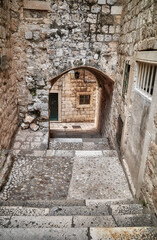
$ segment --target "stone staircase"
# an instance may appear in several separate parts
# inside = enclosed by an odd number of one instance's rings
[[[28,201],[22,202],[18,201],[4,202],[0,202],[0,239],[7,240],[28,240],[32,239],[45,240],[51,239],[60,240],[64,239],[73,240],[85,240],[94,239],[92,240],[119,239],[157,239],[157,228],[155,228],[155,221],[153,215],[144,207],[131,199],[119,199],[115,200],[76,200],[36,201]]]
[[[48,151],[35,150],[32,155],[36,155],[37,160],[37,165],[33,165],[35,169],[41,163],[46,164],[52,168],[51,161],[56,164],[58,158],[59,166],[66,164],[67,159],[73,163],[72,175],[67,195],[64,200],[44,200],[38,199],[32,200],[28,199],[19,202],[19,197],[15,195],[15,200],[0,201],[0,240],[92,240],[121,240],[126,239],[153,240],[157,239],[157,222],[155,216],[145,207],[141,205],[138,201],[133,198],[128,186],[126,178],[118,158],[117,152],[109,147],[107,138],[94,137],[90,138],[72,138],[57,138],[51,139]],[[31,154],[29,157],[28,165],[31,162]],[[64,173],[61,167],[62,174],[64,179]],[[31,172],[32,166],[29,169]]]

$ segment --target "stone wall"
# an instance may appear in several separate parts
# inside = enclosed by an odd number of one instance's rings
[[[157,91],[155,86],[153,97],[151,101],[140,94],[136,90],[137,64],[137,59],[138,52],[147,51],[146,55],[147,57],[152,50],[157,50],[156,14],[157,2],[152,0],[148,1],[140,0],[135,1],[127,0],[122,13],[121,35],[119,43],[119,49],[117,75],[114,89],[112,105],[110,111],[110,117],[108,123],[109,128],[108,133],[110,140],[113,144],[120,152],[122,161],[127,173],[133,193],[139,198],[142,184],[143,182],[143,193],[147,191],[146,185],[148,182],[148,167],[146,168],[146,160],[152,153],[152,146],[150,143],[155,141],[155,131],[153,125],[153,121],[157,104],[156,97]],[[127,88],[127,92],[123,95],[123,85],[126,61],[128,61],[130,65],[130,69],[129,82]],[[123,126],[120,147],[118,145],[116,135],[118,128],[118,121],[119,115],[122,120]],[[149,190],[152,193],[145,196],[148,202],[152,201],[155,202],[153,194],[153,189]],[[149,180],[151,183],[149,186],[151,189],[151,184],[154,186],[154,178],[156,182],[155,174],[150,176]],[[155,173],[155,165],[150,164]],[[145,61],[149,61],[146,56]],[[144,180],[144,173],[146,171]]]
[[[59,110],[59,121],[64,122],[95,122],[96,118],[96,104],[98,96],[98,90],[97,81],[94,75],[89,72],[85,70],[80,70],[78,71],[80,74],[79,79],[76,79],[74,73],[77,71],[72,71],[67,74],[66,74],[54,84],[50,92],[58,92],[59,96],[60,105],[61,105]],[[81,104],[83,105],[79,104],[80,96],[81,95],[90,95],[90,104],[85,104],[87,105]]]
[[[20,24],[18,34],[25,53],[24,59],[25,63],[23,66],[25,70],[25,74],[23,74],[23,81],[21,81],[18,87],[19,93],[18,97],[19,107],[19,113],[21,121],[22,121],[27,113],[38,115],[38,123],[40,126],[40,130],[48,131],[48,122],[49,118],[48,105],[49,91],[51,87],[49,81],[60,74],[64,71],[79,66],[92,66],[102,71],[113,80],[115,76],[117,61],[117,44],[119,39],[121,14],[122,7],[119,0],[102,0],[78,1],[76,2],[67,0],[61,1],[53,0],[45,2],[46,6],[38,2],[38,7],[26,0],[23,10],[21,13]]]
[[[13,47],[16,45],[17,41],[16,37],[17,35],[19,19],[19,13],[21,6],[21,1],[13,1],[12,3],[8,0],[1,0],[0,5],[0,150],[4,148],[6,149],[9,147],[12,137],[14,134],[18,125],[17,89],[17,71],[18,67],[16,64],[17,59],[15,55],[16,49]]]

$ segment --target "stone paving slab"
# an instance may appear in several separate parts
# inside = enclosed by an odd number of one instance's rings
[[[138,214],[134,215],[130,214],[131,215],[114,215],[114,218],[116,222],[119,227],[137,227],[148,226],[152,226],[153,224],[152,220],[152,216],[149,214]]]
[[[13,206],[8,207],[2,206],[4,207],[0,207],[0,216],[11,216],[9,215],[14,216],[45,216],[49,215],[49,208],[38,208],[22,207],[16,207],[18,206],[13,207]]]
[[[116,227],[116,224],[112,216],[75,216],[74,215],[73,220],[74,227]]]
[[[70,142],[75,143],[82,143],[82,138],[53,138],[55,139],[51,139],[56,143],[57,142],[62,142],[65,143],[63,142],[68,143],[72,143]]]
[[[73,142],[75,143],[69,142],[50,142],[49,145],[49,149],[56,150],[82,150],[83,146],[83,143],[79,142]]]
[[[86,206],[100,206],[109,205],[109,206],[114,204],[118,205],[119,204],[132,204],[136,202],[133,198],[127,199],[123,198],[125,199],[97,199],[85,200],[86,204]]]
[[[51,208],[55,206],[85,206],[85,200],[77,200],[73,199],[73,200],[42,200],[34,200],[18,201],[14,200],[10,201],[0,201],[0,206],[18,206],[29,207],[46,208]]]
[[[45,217],[41,216],[36,217],[32,216],[14,216],[9,219],[7,218],[9,217],[0,217],[0,228],[6,227],[7,225],[7,228],[70,228],[72,225],[72,216],[49,216]]]
[[[103,155],[102,151],[75,151],[75,156],[78,157],[94,157],[103,156]]]
[[[80,206],[74,206],[70,207],[70,206],[68,207],[54,207],[51,209],[50,210],[50,215],[57,216],[61,216],[59,215],[66,216],[70,216],[78,215],[95,216],[105,216],[109,215],[108,207],[107,206],[99,207],[94,207],[96,206],[92,207]]]
[[[90,228],[90,236],[92,240],[136,240],[156,240],[157,238],[157,228],[147,227],[131,227],[129,228]]]
[[[0,229],[0,240],[88,240],[88,229],[86,228],[66,228],[54,229],[56,228],[51,229],[43,228],[39,229],[33,228],[29,229],[29,228],[15,228],[13,229]]]
[[[141,204],[122,204],[120,205],[110,205],[111,211],[112,209],[112,213],[113,215],[116,214],[120,215],[131,214],[141,214],[145,211],[144,210]]]
[[[46,150],[48,146],[48,132],[39,131],[35,132],[29,129],[21,130],[23,129],[19,128],[14,140],[13,147],[12,145],[12,150],[16,151],[20,150],[21,152],[26,153],[29,151],[36,150]]]
[[[102,156],[96,157],[86,157],[84,154],[81,158],[79,154],[79,157],[75,157],[71,182],[68,194],[68,199],[109,199],[122,198],[120,199],[128,198],[132,198],[131,192],[130,192],[126,178],[121,165],[118,158],[100,157]]]
[[[75,151],[73,150],[55,150],[54,155],[54,156],[58,156],[61,157],[59,156],[70,157],[74,157],[75,153]]]

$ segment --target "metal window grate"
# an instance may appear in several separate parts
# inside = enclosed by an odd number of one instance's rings
[[[80,105],[83,104],[90,104],[90,95],[80,95],[80,99],[79,103]]]
[[[138,90],[139,90],[149,97],[151,97],[153,95],[154,85],[156,75],[157,67],[156,65],[142,62],[138,62],[138,71],[137,82],[136,86]]]

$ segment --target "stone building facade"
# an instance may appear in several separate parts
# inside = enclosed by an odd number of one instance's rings
[[[120,149],[122,161],[132,188],[133,194],[150,203],[156,210],[156,198],[155,194],[157,185],[156,165],[157,166],[155,153],[156,145],[156,133],[157,135],[154,118],[155,119],[157,108],[157,80],[155,74],[153,78],[154,84],[152,87],[154,93],[149,95],[143,82],[143,86],[139,86],[138,83],[140,77],[139,73],[141,64],[143,64],[143,79],[149,80],[148,68],[154,66],[154,73],[156,73],[157,55],[157,35],[156,28],[157,20],[156,16],[157,10],[157,5],[156,1],[134,1],[128,0],[125,4],[123,10],[121,28],[121,35],[119,40],[117,77],[116,77],[113,96],[111,116],[109,124],[111,130],[114,125],[115,129],[112,133],[109,129],[109,134],[112,143]],[[119,129],[121,141],[119,141]],[[127,91],[123,91],[125,87]],[[150,82],[147,83],[150,87]]]
[[[74,71],[70,71],[70,72],[66,74],[53,85],[50,91],[50,95],[54,93],[55,94],[57,94],[58,106],[58,118],[53,120],[56,120],[60,122],[96,122],[96,110],[98,106],[99,102],[98,103],[99,97],[99,87],[96,80],[95,76],[88,71],[84,70],[75,71],[77,70]],[[75,76],[78,72],[79,76]],[[49,99],[49,107],[51,103]]]
[[[38,1],[20,0],[8,1],[1,0],[0,7],[1,12],[0,19],[0,51],[1,55],[0,62],[0,89],[1,93],[0,102],[0,124],[0,148],[8,148],[16,129],[22,122],[27,114],[35,115],[35,122],[39,127],[39,131],[43,131],[48,142],[49,122],[49,95],[51,87],[64,74],[75,69],[84,67],[95,75],[101,88],[102,95],[99,107],[99,124],[101,133],[107,135],[112,145],[119,150],[124,167],[134,194],[149,203],[156,211],[157,207],[156,202],[157,176],[156,171],[157,161],[156,157],[157,133],[156,123],[157,95],[157,81],[154,74],[153,94],[148,95],[147,88],[137,84],[139,77],[140,64],[142,61],[146,74],[143,71],[143,78],[148,74],[149,65],[153,65],[156,71],[157,34],[156,30],[157,18],[157,2],[153,0],[129,0],[125,1],[115,0],[80,0],[76,2],[69,0],[54,0]],[[113,92],[113,82],[115,82]],[[138,87],[143,87],[142,91]]]

